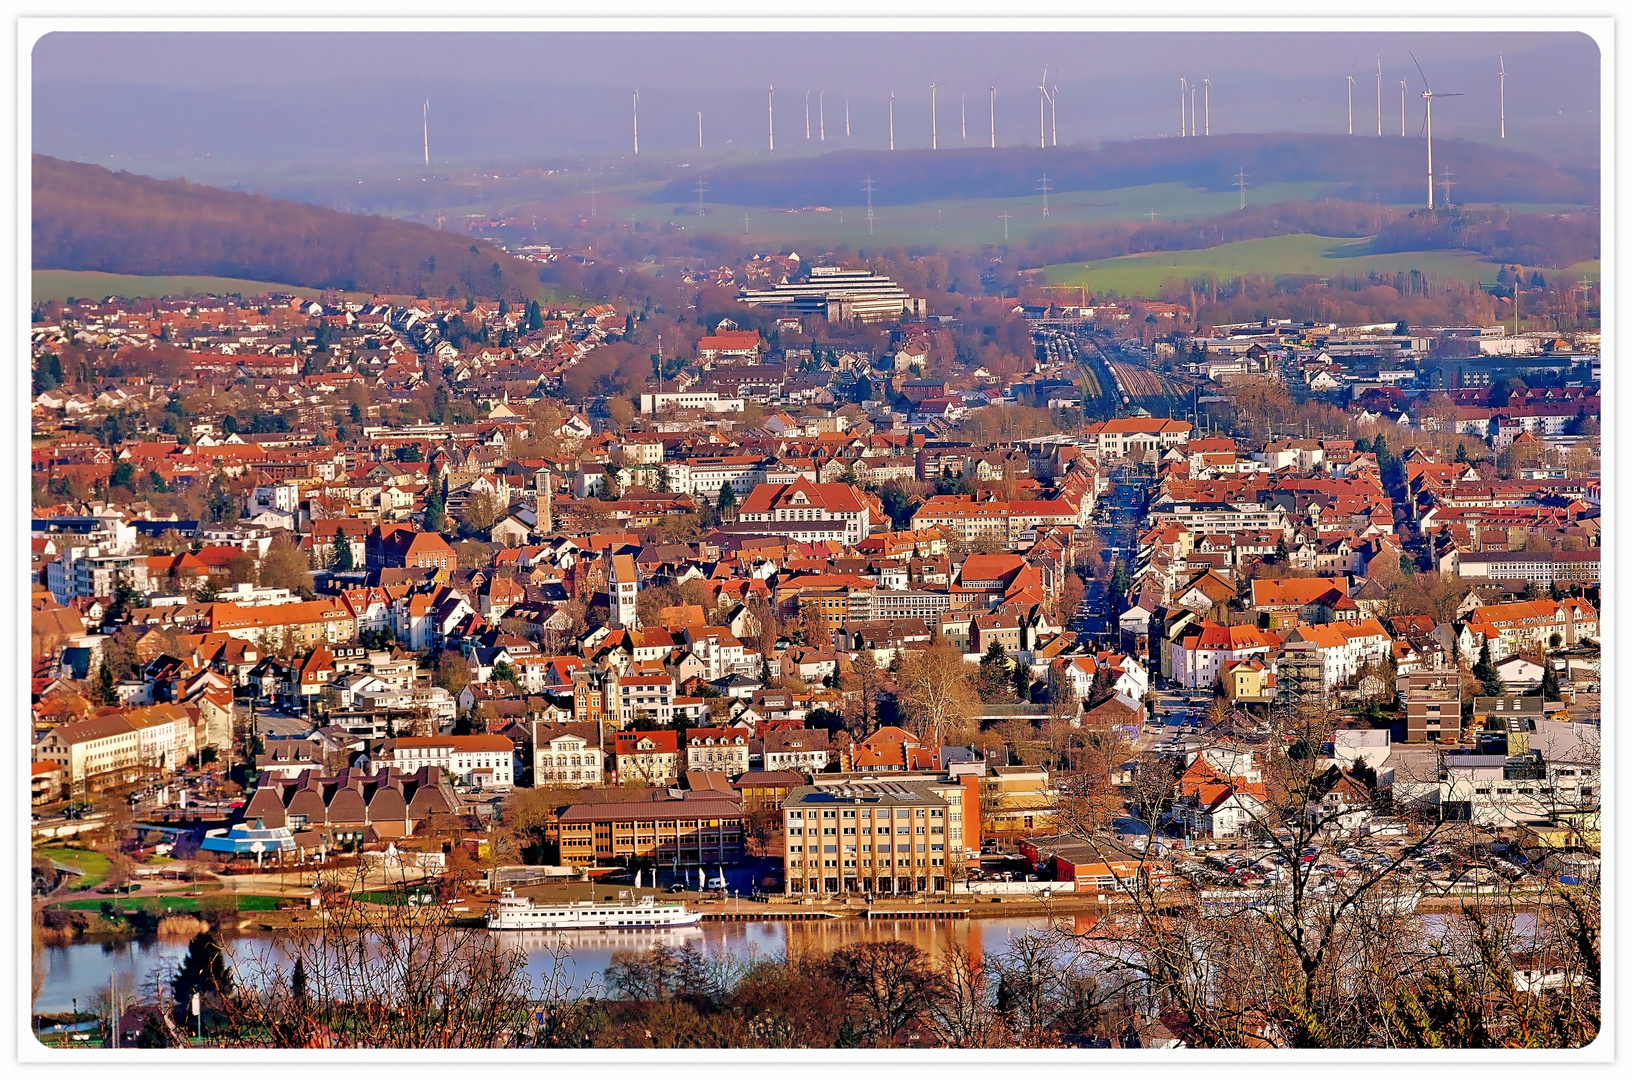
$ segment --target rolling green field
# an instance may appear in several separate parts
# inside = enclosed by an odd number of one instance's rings
[[[1469,252],[1439,251],[1369,254],[1369,239],[1321,237],[1309,233],[1236,242],[1200,250],[1140,254],[1085,264],[1058,264],[1046,268],[1047,283],[1085,287],[1096,293],[1115,293],[1127,296],[1154,296],[1167,279],[1184,280],[1209,274],[1225,279],[1245,274],[1307,274],[1334,276],[1342,272],[1417,271],[1474,282],[1494,280],[1501,265]]]
[[[875,205],[871,235],[866,221],[866,208],[858,178],[855,200],[823,209],[732,205],[705,201],[701,218],[695,200],[686,203],[649,201],[659,184],[628,185],[598,191],[595,201],[596,216],[652,229],[672,222],[684,230],[744,237],[754,244],[769,247],[845,243],[855,248],[922,245],[966,248],[1005,243],[1003,213],[1009,213],[1008,238],[1020,244],[1042,225],[1093,225],[1122,220],[1145,221],[1153,210],[1158,221],[1189,220],[1219,215],[1237,209],[1239,196],[1235,190],[1206,191],[1174,183],[1147,185],[1114,190],[1065,192],[1049,195],[1049,218],[1042,218],[1042,194],[1006,199],[959,199],[897,205]],[[508,207],[503,212],[516,215],[535,214],[539,219],[588,216],[592,200],[586,192]],[[1248,190],[1249,204],[1261,204],[1318,198],[1333,185],[1316,182],[1266,185]],[[450,207],[446,212],[450,222],[473,207]]]
[[[144,276],[85,271],[53,270],[33,270],[31,291],[33,302],[38,303],[50,300],[64,300],[68,297],[100,299],[112,295],[134,299],[140,297],[184,296],[201,293],[228,294],[237,293],[246,297],[273,292],[319,296],[323,290],[286,284],[233,278],[202,276]],[[370,294],[349,292],[348,297],[366,300]]]

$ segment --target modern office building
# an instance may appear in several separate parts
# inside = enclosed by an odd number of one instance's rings
[[[927,313],[927,299],[911,296],[891,279],[865,270],[812,266],[809,281],[797,283],[786,282],[765,290],[743,290],[737,299],[750,306],[764,306],[823,316],[830,322],[862,321],[873,322],[908,316],[921,317]]]

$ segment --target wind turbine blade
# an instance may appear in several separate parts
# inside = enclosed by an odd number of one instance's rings
[[[1410,55],[1414,64],[1419,72],[1419,75],[1422,79],[1425,90],[1431,89],[1428,85],[1425,74],[1421,68],[1419,63],[1414,56],[1414,53],[1410,53],[1408,49],[1408,55]]]

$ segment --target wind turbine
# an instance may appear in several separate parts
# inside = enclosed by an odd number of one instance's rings
[[[1204,77],[1203,81],[1204,89],[1204,119],[1203,132],[1204,136],[1210,136],[1210,77]]]
[[[701,111],[697,112],[698,127],[698,144],[699,148],[703,148],[704,144],[703,137],[703,115]]]
[[[1196,134],[1194,99],[1196,91],[1196,86],[1192,83],[1189,87],[1190,103],[1190,136],[1195,136]]]
[[[638,105],[639,97],[638,90],[634,90],[633,95],[632,107],[633,113],[633,142],[634,154],[638,157]]]
[[[1352,75],[1346,75],[1347,89],[1348,135],[1353,136],[1353,123],[1352,94],[1354,79]]]
[[[769,86],[768,97],[768,126],[769,150],[774,153],[774,84]]]
[[[1406,136],[1405,104],[1406,100],[1407,79],[1400,80],[1401,100],[1401,125],[1400,134],[1402,138]]]
[[[1417,66],[1424,85],[1422,96],[1425,101],[1425,115],[1424,128],[1427,136],[1428,194],[1428,209],[1434,209],[1434,176],[1432,166],[1432,144],[1431,105],[1434,97],[1465,96],[1460,93],[1451,93],[1435,94],[1427,84],[1426,77],[1412,53],[1413,63]]]
[[[1045,65],[1042,81],[1038,88],[1040,92],[1039,107],[1039,130],[1040,148],[1047,148],[1045,120],[1045,105],[1048,99],[1047,80],[1047,69]]]
[[[428,146],[428,100],[426,98],[423,109],[424,159],[425,165],[429,165]]]
[[[991,148],[995,149],[995,84],[989,88],[989,105],[990,143]]]
[[[848,140],[851,134],[850,125],[850,114],[848,96],[848,90],[846,87],[845,96],[845,123],[846,139]]]
[[[825,90],[818,93],[818,101],[819,141],[825,142]]]
[[[896,97],[892,90],[890,95],[889,104],[889,148],[892,152],[895,149],[894,145],[893,128],[893,108]]]
[[[1382,137],[1381,104],[1381,73],[1380,55],[1377,59],[1377,80],[1376,84],[1377,104],[1377,133],[1378,137]]]
[[[937,119],[936,112],[936,92],[939,84],[930,83],[931,97],[932,144],[932,150],[938,149]]]
[[[1056,109],[1058,90],[1057,85],[1051,88],[1049,99],[1050,111],[1051,145],[1057,148],[1057,124]]]
[[[805,137],[808,143],[810,137],[809,97],[811,93],[806,89],[804,107],[805,105]]]
[[[1499,52],[1500,86],[1500,137],[1505,140],[1505,59]]]
[[[1186,121],[1185,117],[1186,99],[1186,90],[1187,82],[1184,77],[1180,77],[1180,103],[1181,107],[1180,116],[1180,126],[1179,135],[1182,137],[1186,135]]]
[[[966,98],[966,92],[960,91],[960,112],[962,132],[961,133],[961,141],[965,146],[967,143],[967,121]]]

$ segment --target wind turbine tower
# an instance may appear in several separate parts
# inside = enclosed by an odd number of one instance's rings
[[[896,98],[892,90],[890,95],[889,104],[889,148],[892,152],[895,149],[894,145],[893,128],[893,108]]]
[[[633,114],[633,151],[637,157],[639,152],[638,143],[638,104],[639,98],[638,89],[633,92],[632,108]]]
[[[1047,81],[1047,69],[1045,65],[1043,79],[1038,88],[1040,93],[1039,104],[1039,132],[1040,148],[1047,148],[1045,120],[1045,106],[1048,100]]]
[[[1352,94],[1354,79],[1352,75],[1346,76],[1347,86],[1347,103],[1348,125],[1348,135],[1353,136],[1353,121]]]
[[[851,134],[850,125],[850,114],[847,88],[846,87],[845,98],[845,125],[846,139],[848,140]]]
[[[989,88],[989,110],[990,144],[991,148],[995,149],[995,84]]]
[[[825,142],[825,90],[818,93],[818,103],[819,141]]]
[[[1505,140],[1505,59],[1499,52],[1500,88],[1500,137]]]
[[[1190,103],[1190,136],[1194,137],[1196,134],[1194,99],[1196,92],[1196,86],[1193,84],[1189,86]]]
[[[769,148],[770,152],[774,152],[774,84],[769,87],[768,96],[768,126]]]
[[[805,91],[805,137],[808,143],[811,132],[810,126],[809,107],[809,90]]]
[[[967,145],[967,121],[966,98],[966,92],[960,91],[960,112],[962,132],[961,137],[962,144]]]
[[[1425,115],[1424,128],[1427,138],[1427,163],[1428,209],[1434,209],[1434,186],[1435,182],[1432,164],[1432,142],[1431,105],[1434,97],[1464,96],[1459,93],[1447,93],[1437,94],[1431,90],[1426,81],[1426,77],[1412,53],[1413,62],[1417,66],[1424,85],[1422,96],[1425,101]]]
[[[1400,137],[1406,137],[1406,125],[1405,112],[1407,80],[1400,80],[1401,102],[1401,120]]]
[[[704,144],[703,137],[703,130],[702,111],[697,112],[698,128],[698,144],[699,148],[703,148]]]
[[[932,150],[938,149],[937,119],[936,112],[936,92],[939,84],[930,83],[931,97],[932,144]]]
[[[1377,60],[1376,104],[1377,116],[1377,134],[1380,138],[1383,133],[1382,129],[1381,112],[1381,73],[1380,55]]]
[[[423,115],[424,156],[424,162],[427,167],[429,163],[428,146],[428,99],[424,100]]]
[[[1186,79],[1180,76],[1180,125],[1179,134],[1181,137],[1185,136],[1187,130],[1185,113],[1186,103]]]
[[[1056,110],[1058,89],[1056,85],[1051,88],[1049,97],[1051,137],[1051,145],[1057,148],[1058,144],[1057,137],[1057,123]]]
[[[1204,136],[1210,136],[1210,77],[1204,77],[1203,81],[1204,91],[1204,119],[1203,132]]]

